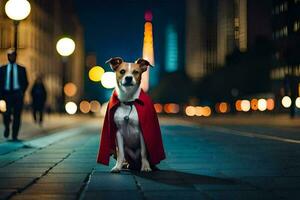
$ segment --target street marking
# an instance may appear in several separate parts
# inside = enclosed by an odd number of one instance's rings
[[[211,126],[200,126],[203,127],[206,129],[215,130],[213,131],[222,132],[227,134],[231,134],[241,136],[256,138],[272,140],[289,143],[300,144],[300,140],[297,140],[280,137],[276,136],[264,135],[252,132],[239,131],[226,128]]]

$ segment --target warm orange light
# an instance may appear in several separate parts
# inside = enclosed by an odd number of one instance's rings
[[[269,98],[268,100],[267,98],[267,110],[274,110],[275,106],[275,103],[273,99]]]
[[[258,110],[258,100],[256,99],[252,99],[251,102],[251,109],[255,111]]]
[[[77,86],[73,83],[70,82],[70,83],[65,84],[64,88],[64,92],[68,97],[72,97],[76,95],[77,90]]]
[[[87,101],[82,101],[79,106],[80,108],[80,110],[81,112],[86,114],[86,113],[90,112],[91,107],[89,102]]]
[[[237,100],[235,104],[236,110],[238,111],[242,111],[241,104],[242,100]]]
[[[203,108],[200,106],[196,106],[195,109],[195,115],[198,116],[202,116],[203,114]]]
[[[164,110],[166,113],[170,113],[175,114],[179,112],[179,105],[178,104],[170,103],[169,104],[165,104],[164,109]]]
[[[161,104],[157,103],[153,105],[155,106],[154,107],[157,113],[162,113],[163,109],[163,106]]]
[[[195,116],[196,112],[196,110],[194,106],[187,106],[185,110],[187,116]]]
[[[145,26],[145,32],[150,31],[152,32],[152,23],[150,22],[146,22],[144,28]]]
[[[210,107],[206,106],[204,107],[203,108],[203,116],[208,117],[211,115],[211,111]]]
[[[97,113],[95,112],[100,112],[101,106],[101,105],[98,101],[94,100],[90,102],[90,105],[91,109],[90,107],[91,112]]]
[[[227,113],[229,110],[229,105],[225,102],[221,102],[219,105],[219,109],[218,109],[220,113]]]

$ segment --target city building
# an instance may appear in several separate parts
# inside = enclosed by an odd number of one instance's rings
[[[273,0],[272,13],[272,36],[276,51],[274,56],[275,60],[274,64],[273,64],[270,76],[273,81],[273,90],[278,94],[284,87],[284,80],[286,76],[291,76],[300,77],[300,58],[299,54],[300,48],[300,0]]]
[[[247,50],[247,0],[190,0],[186,2],[186,55],[185,59],[186,61],[185,66],[187,75],[194,80],[198,80],[211,73],[220,67],[224,66],[226,60],[226,56],[233,52],[236,48],[243,52]]]
[[[56,51],[56,43],[62,36],[69,36],[75,41],[76,47],[75,52],[67,58],[67,82],[73,82],[77,87],[77,94],[73,97],[68,97],[72,100],[77,101],[80,97],[83,90],[83,80],[82,76],[84,68],[84,49],[83,30],[76,14],[71,0],[64,1],[56,0],[49,1],[37,0],[30,1],[31,7],[31,12],[27,19],[20,22],[18,32],[18,58],[17,62],[26,67],[30,84],[29,88],[30,90],[36,76],[42,74],[44,79],[48,93],[48,104],[54,108],[57,108],[57,99],[61,96],[62,82],[62,57]],[[7,17],[4,10],[6,0],[0,1],[0,65],[7,64],[6,50],[14,46],[14,28],[12,20]],[[27,105],[31,100],[27,92],[25,99]]]

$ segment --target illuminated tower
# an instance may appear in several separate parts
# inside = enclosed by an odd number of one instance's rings
[[[143,59],[144,59],[150,62],[151,65],[154,66],[154,57],[153,38],[153,31],[152,18],[153,16],[151,11],[146,11],[145,14],[145,19],[144,32],[143,51]],[[147,70],[147,71],[143,73],[142,78],[141,86],[144,91],[147,91],[149,88],[149,66]]]

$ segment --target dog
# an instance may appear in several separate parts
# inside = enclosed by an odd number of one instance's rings
[[[132,160],[131,164],[135,164],[132,162],[138,162],[139,158],[141,158],[141,171],[149,172],[152,171],[148,160],[146,152],[147,152],[144,140],[139,125],[139,121],[137,111],[134,105],[129,102],[132,102],[138,98],[141,90],[140,86],[142,74],[147,70],[147,68],[150,64],[149,62],[143,59],[139,59],[134,63],[123,62],[122,58],[113,58],[106,62],[109,63],[116,74],[116,89],[118,97],[121,102],[115,113],[114,118],[115,123],[118,129],[116,137],[117,139],[118,152],[116,165],[110,171],[116,173],[122,169],[123,164],[125,160],[125,154],[128,159]]]

